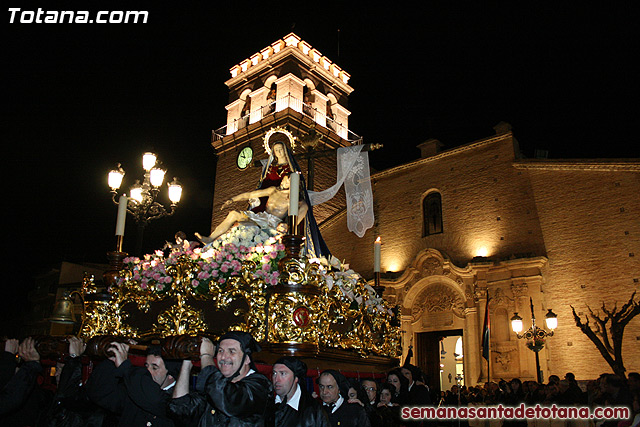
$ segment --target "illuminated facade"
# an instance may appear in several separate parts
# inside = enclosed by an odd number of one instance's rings
[[[516,311],[524,318],[526,329],[530,324],[529,297],[533,300],[538,325],[542,325],[548,308],[558,314],[559,326],[539,354],[545,380],[551,374],[575,373],[578,379],[591,379],[610,370],[594,346],[575,325],[570,305],[574,305],[581,315],[587,312],[586,304],[597,310],[603,302],[624,304],[638,287],[640,268],[638,237],[640,233],[640,164],[639,160],[571,160],[521,159],[518,144],[507,124],[500,123],[493,136],[442,152],[437,151],[438,141],[430,140],[421,145],[422,159],[372,175],[376,213],[376,226],[361,240],[347,234],[344,217],[337,216],[323,224],[322,231],[334,255],[350,260],[353,268],[371,278],[374,239],[381,235],[383,282],[388,300],[402,305],[405,354],[412,343],[417,362],[432,376],[436,376],[439,359],[438,339],[451,335],[462,335],[464,346],[464,372],[468,385],[487,379],[487,363],[481,356],[481,342],[487,294],[491,320],[491,378],[535,379],[535,358],[524,340],[518,340],[510,327],[510,318]],[[639,318],[627,326],[623,353],[628,371],[640,371]]]

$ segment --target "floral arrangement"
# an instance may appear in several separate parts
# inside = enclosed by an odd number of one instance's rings
[[[251,273],[254,278],[263,280],[267,285],[274,286],[278,283],[279,277],[278,262],[286,255],[283,244],[279,243],[276,231],[248,225],[240,225],[231,229],[217,240],[201,248],[191,248],[190,242],[186,241],[179,245],[167,245],[164,250],[158,250],[141,258],[135,257],[126,257],[123,262],[130,273],[118,279],[118,286],[128,281],[143,290],[158,295],[166,294],[173,286],[188,286],[193,294],[204,295],[209,294],[211,285],[224,289],[230,278],[241,275],[243,263],[250,260],[257,266]],[[393,310],[359,274],[331,255],[330,260],[324,257],[309,259],[310,263],[319,264],[318,272],[330,292],[336,286],[344,298],[349,301],[354,309],[362,307],[372,314],[376,313],[394,315]],[[181,273],[177,274],[177,269],[181,269]]]
[[[164,294],[169,290],[176,279],[174,270],[180,264],[188,270],[182,277],[183,284],[191,286],[193,293],[204,294],[209,293],[209,287],[213,283],[223,287],[232,276],[240,276],[243,261],[251,261],[260,266],[252,273],[254,277],[262,279],[269,285],[277,285],[279,274],[277,262],[285,256],[284,247],[277,239],[275,230],[263,230],[257,227],[238,225],[215,241],[201,248],[191,249],[189,242],[185,240],[182,245],[175,245],[140,258],[136,257],[128,257],[124,259],[125,266],[130,272],[130,277],[120,277],[117,285],[121,285],[127,280],[135,282],[143,290],[147,290],[157,294]]]
[[[310,262],[318,263],[321,266],[320,273],[324,278],[327,287],[330,291],[334,286],[337,286],[345,298],[359,306],[364,303],[366,310],[371,313],[378,312],[393,315],[393,310],[388,305],[384,299],[378,296],[376,291],[370,285],[366,284],[363,278],[356,272],[349,268],[349,264],[345,264],[335,257],[331,256],[330,259],[324,257],[311,259]]]
[[[153,254],[147,254],[141,259],[137,257],[128,257],[124,259],[124,264],[131,272],[130,280],[137,282],[142,290],[158,293],[166,293],[170,287],[173,279],[167,272],[167,266],[176,263],[178,259],[165,259],[163,251],[157,251]],[[118,278],[118,285],[122,285],[126,278],[122,276]]]

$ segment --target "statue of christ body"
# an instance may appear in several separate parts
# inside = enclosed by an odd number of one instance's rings
[[[211,243],[221,236],[238,223],[250,222],[262,228],[268,227],[276,229],[282,232],[286,231],[286,224],[283,223],[288,214],[289,208],[289,177],[285,176],[282,180],[279,186],[272,186],[265,188],[243,193],[225,201],[221,206],[221,210],[229,206],[235,202],[262,197],[268,197],[265,212],[256,213],[249,211],[244,211],[232,210],[227,216],[213,231],[209,236],[203,236],[199,233],[195,233],[196,237],[205,244]],[[305,217],[308,207],[304,200],[300,200],[299,205],[299,212],[296,226]]]

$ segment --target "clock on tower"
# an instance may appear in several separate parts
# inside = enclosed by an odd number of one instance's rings
[[[250,166],[253,159],[253,151],[251,147],[244,147],[238,154],[236,161],[236,163],[239,169],[243,170]]]

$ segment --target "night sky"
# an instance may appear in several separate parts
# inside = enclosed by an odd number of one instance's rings
[[[63,261],[104,263],[106,251],[114,249],[115,212],[105,174],[120,161],[126,171],[125,187],[142,177],[141,153],[153,149],[168,170],[167,179],[177,175],[184,187],[183,201],[174,217],[150,223],[145,236],[144,252],[152,252],[181,229],[191,237],[195,231],[209,232],[213,196],[215,155],[210,145],[210,132],[225,125],[229,68],[292,31],[351,74],[350,129],[369,143],[383,143],[386,148],[370,154],[371,167],[381,170],[419,157],[416,145],[431,137],[441,140],[447,149],[494,134],[492,127],[501,121],[510,122],[525,156],[532,157],[535,149],[548,149],[550,158],[607,158],[640,157],[637,141],[638,16],[625,6],[575,7],[539,2],[490,8],[473,2],[422,2],[417,6],[394,9],[348,6],[348,10],[323,1],[310,10],[298,3],[236,2],[238,6],[219,6],[218,2],[178,3],[160,7],[156,1],[16,2],[7,6],[29,10],[63,10],[148,10],[148,24],[9,24],[10,13],[5,9],[3,47],[4,148],[3,183],[10,191],[4,208],[10,210],[4,269],[10,273],[0,285],[13,305],[3,313],[8,317],[23,304],[33,276],[48,271]],[[128,217],[124,250],[134,250],[135,223]]]

